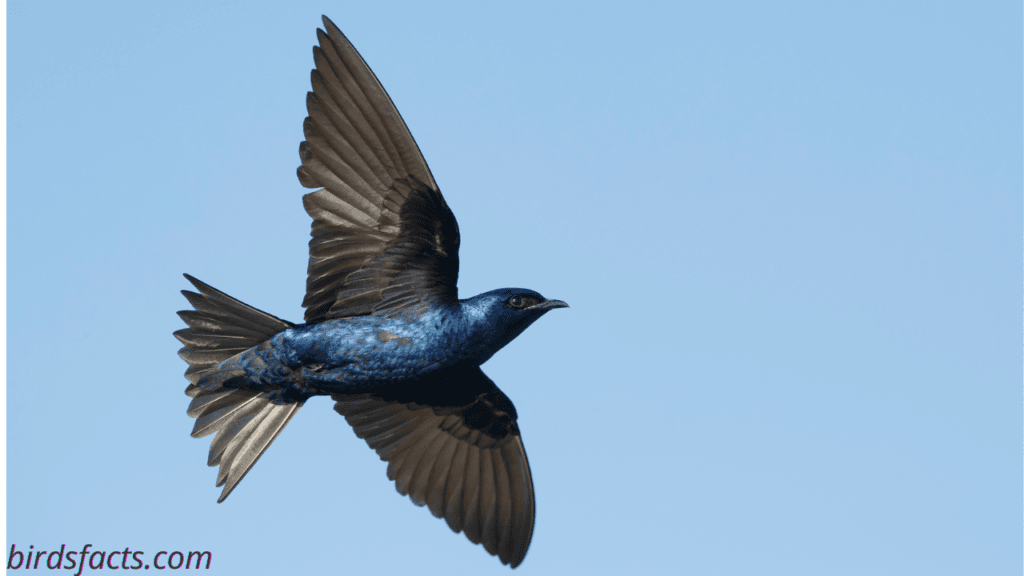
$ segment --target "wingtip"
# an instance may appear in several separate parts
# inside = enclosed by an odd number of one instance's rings
[[[192,284],[197,287],[199,286],[197,285],[203,284],[202,282],[193,276],[187,273],[183,273],[183,276]]]
[[[332,31],[340,32],[340,30],[326,15],[322,15],[322,22],[329,35],[330,33],[331,35]]]
[[[208,285],[187,273],[183,273],[183,275],[195,288],[201,292],[205,292],[203,288],[209,288]],[[183,293],[186,291],[182,291]]]

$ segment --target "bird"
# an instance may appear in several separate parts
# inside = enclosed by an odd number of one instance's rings
[[[523,561],[533,536],[535,513],[533,480],[513,403],[481,369],[481,365],[543,315],[568,304],[525,288],[502,288],[465,299],[458,298],[460,229],[409,129],[378,79],[339,28],[324,15],[314,55],[297,175],[302,187],[318,189],[303,196],[303,206],[312,219],[303,323],[293,323],[254,308],[185,273],[195,291],[181,290],[193,309],[177,312],[188,327],[173,334],[183,345],[178,354],[188,363],[186,393],[191,399],[187,414],[195,419],[192,438],[213,435],[207,465],[219,467],[216,484],[224,488],[217,502],[223,502],[309,398],[330,395],[334,408],[387,465],[387,474],[399,493],[408,497],[513,569]]]

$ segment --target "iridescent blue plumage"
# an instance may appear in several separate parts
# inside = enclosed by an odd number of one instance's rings
[[[398,317],[360,316],[295,326],[279,332],[263,343],[225,361],[218,366],[218,372],[243,370],[246,382],[283,389],[290,388],[300,395],[373,392],[394,383],[424,377],[441,370],[480,366],[548,310],[566,305],[561,301],[544,299],[539,293],[523,289],[499,289],[452,305],[440,304],[417,314],[406,314]],[[516,296],[535,299],[538,303],[532,307],[515,309],[507,301]]]
[[[512,403],[479,367],[547,311],[568,305],[526,289],[506,288],[459,301],[457,288],[459,228],[412,136],[384,89],[342,33],[324,16],[325,31],[319,30],[303,132],[297,176],[303,186],[319,189],[302,198],[312,219],[304,324],[294,324],[257,310],[187,275],[198,292],[182,291],[195,310],[178,312],[189,327],[174,334],[185,345],[179,353],[188,363],[189,415],[195,418],[194,438],[215,433],[207,464],[220,467],[217,480],[223,502],[308,398],[328,394],[353,429],[385,462],[398,491],[421,505],[513,568],[523,560],[533,534],[534,498],[532,479]]]

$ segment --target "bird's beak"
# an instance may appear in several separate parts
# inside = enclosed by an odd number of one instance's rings
[[[547,299],[529,308],[535,310],[549,310],[559,308],[568,308],[569,306],[566,302],[558,300],[552,299]]]

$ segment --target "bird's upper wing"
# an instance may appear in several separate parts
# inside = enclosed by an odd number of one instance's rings
[[[439,301],[457,300],[459,228],[412,136],[385,90],[350,42],[330,20],[324,17],[326,32],[318,29],[319,46],[314,47],[315,69],[311,72],[312,90],[307,96],[308,115],[303,124],[305,140],[300,146],[301,165],[297,172],[302,186],[321,189],[303,197],[304,206],[313,219],[306,293],[303,303],[306,322],[370,314],[387,315]]]
[[[444,517],[453,532],[463,531],[473,543],[482,543],[487,551],[514,568],[523,560],[532,537],[535,508],[531,473],[517,424],[515,409],[511,402],[479,368],[410,383],[399,388],[364,394],[334,394],[335,408],[388,465],[387,476],[396,482],[397,490],[418,505],[426,504],[436,517]]]

